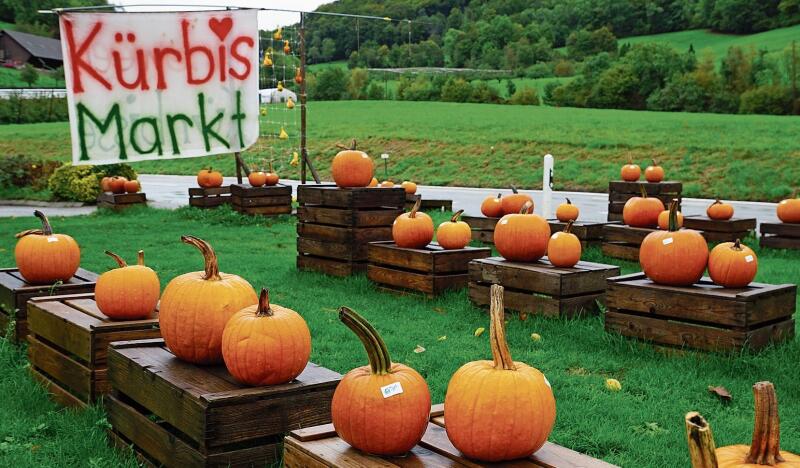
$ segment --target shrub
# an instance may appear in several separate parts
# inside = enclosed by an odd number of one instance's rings
[[[515,92],[510,99],[510,103],[513,105],[540,105],[540,101],[538,91],[534,88],[523,87]]]
[[[473,92],[471,84],[461,78],[449,78],[442,88],[441,96],[441,100],[447,102],[467,102],[470,98]]]
[[[61,199],[84,202],[91,202],[95,200],[100,191],[100,175],[96,173],[93,166],[87,165],[74,166],[70,164],[65,164],[54,171],[48,182],[48,186],[55,196]]]
[[[48,97],[38,98],[21,98],[15,95],[13,95],[6,99],[0,99],[0,124],[17,123],[34,123],[45,122],[64,121],[68,119],[67,103],[65,98],[52,98]]]
[[[398,86],[398,97],[403,100],[412,101],[431,101],[439,98],[441,91],[437,89],[433,81],[423,75],[419,75],[412,80],[403,76]]]
[[[314,88],[314,93],[311,99],[318,100],[339,100],[347,98],[348,77],[345,71],[339,67],[327,67],[316,76],[316,82]]]
[[[741,94],[739,112],[743,114],[768,114],[781,115],[790,114],[793,109],[793,102],[791,89],[780,85],[768,85],[751,89]]]
[[[379,100],[388,99],[388,97],[384,96],[384,90],[385,92],[384,86],[376,81],[371,81],[367,89],[367,99],[372,100]]]
[[[472,85],[472,92],[468,101],[468,102],[479,103],[502,103],[498,90],[490,86],[484,82],[478,82]]]
[[[49,160],[35,160],[27,156],[18,155],[0,158],[0,186],[6,186],[13,185],[19,187],[25,187],[30,186],[37,190],[40,190],[46,187],[48,179],[55,169],[61,165],[61,162]]]
[[[119,176],[127,178],[129,180],[134,180],[138,178],[138,174],[132,167],[127,164],[121,163],[113,164],[93,166],[93,171],[100,178],[104,177]]]
[[[530,66],[525,69],[524,73],[525,77],[535,79],[539,78],[552,77],[553,75],[553,67],[548,63],[541,62]]]
[[[639,94],[640,82],[633,69],[633,67],[627,64],[619,64],[603,72],[600,76],[596,84],[593,86],[586,102],[588,106],[598,108],[614,108],[623,109],[627,108],[640,109],[644,107],[644,105],[641,95]]]
[[[563,60],[559,60],[554,66],[553,71],[554,75],[558,77],[566,77],[573,76],[575,72],[574,66],[571,61]]]

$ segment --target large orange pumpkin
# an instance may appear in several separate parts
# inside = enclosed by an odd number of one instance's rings
[[[41,220],[42,230],[27,230],[16,234],[18,240],[15,247],[15,258],[17,267],[25,281],[31,284],[50,284],[59,281],[65,282],[72,278],[80,266],[80,248],[73,238],[64,234],[54,234],[48,219],[41,211],[35,210],[33,214]]]
[[[167,346],[178,358],[197,364],[214,364],[222,361],[221,345],[224,328],[228,320],[237,312],[258,302],[258,297],[250,284],[239,276],[219,272],[216,254],[210,244],[194,236],[182,236],[181,241],[195,247],[201,251],[204,257],[205,266],[204,270],[183,274],[173,279],[166,287],[161,298],[159,314],[160,329]]]
[[[513,194],[502,197],[501,202],[503,210],[503,215],[519,213],[523,205],[530,201],[530,212],[532,212],[534,208],[534,203],[532,199],[529,195],[519,193],[516,187],[511,185],[512,193]]]
[[[654,158],[652,161],[652,165],[647,167],[645,170],[645,177],[647,181],[653,183],[657,183],[663,181],[665,175],[663,167],[662,168]]]
[[[670,222],[668,231],[654,231],[647,235],[641,245],[639,253],[640,263],[645,274],[652,281],[659,284],[678,286],[688,286],[697,282],[702,276],[706,268],[708,257],[708,246],[702,235],[696,231],[687,229],[678,231],[676,203],[672,202],[670,210]]]
[[[731,204],[723,203],[718,197],[707,209],[707,215],[710,219],[717,220],[728,220],[733,216],[734,212],[734,208]]]
[[[495,284],[490,289],[490,313],[491,317],[489,338],[493,361],[484,360],[471,362],[464,365],[452,376],[447,388],[444,406],[446,431],[449,439],[466,457],[487,462],[501,462],[530,456],[545,444],[554,425],[556,414],[555,400],[549,382],[540,371],[524,363],[513,361],[505,338],[503,298],[503,287]]]
[[[357,144],[354,138],[350,148],[339,145],[342,150],[333,158],[332,165],[332,176],[336,185],[343,188],[354,187],[366,187],[370,184],[373,177],[374,169],[374,165],[372,159],[364,152],[356,150]]]
[[[222,353],[226,367],[236,380],[245,384],[256,386],[281,384],[292,381],[305,370],[311,351],[311,334],[305,321],[296,311],[269,303],[269,292],[262,288],[258,305],[250,306],[236,313],[225,326],[222,338]]]
[[[437,241],[439,245],[445,249],[463,249],[471,240],[471,228],[467,223],[458,219],[465,210],[458,210],[451,218],[451,219],[440,224],[437,230]]]
[[[777,208],[777,215],[780,220],[785,223],[800,223],[800,198],[789,198],[778,203]]]
[[[545,255],[551,233],[550,227],[546,220],[539,216],[530,212],[532,202],[528,202],[520,208],[519,213],[506,215],[502,217],[495,227],[493,240],[497,249],[501,256],[510,261],[533,262]]]
[[[364,318],[346,307],[341,307],[339,311],[340,320],[358,336],[365,348],[369,365],[353,369],[344,376],[334,392],[331,410],[332,421],[337,434],[351,446],[371,454],[393,456],[405,454],[421,441],[427,427],[431,403],[429,389],[423,377],[413,369],[403,364],[392,363],[387,347],[378,333]]]
[[[571,232],[573,221],[568,221],[563,231],[554,233],[550,238],[547,249],[547,257],[554,266],[564,268],[571,268],[580,261],[582,250],[581,242],[577,236]]]
[[[109,251],[104,252],[115,260],[119,267],[106,272],[99,276],[95,289],[95,300],[100,311],[110,318],[120,320],[136,320],[150,317],[158,304],[160,292],[160,283],[157,275],[151,268],[144,266],[144,250],[138,250],[137,265],[130,266],[119,256]]]
[[[498,218],[504,215],[502,204],[502,194],[498,194],[497,197],[490,197],[485,198],[481,204],[481,212],[484,216],[492,218]]]
[[[636,227],[648,228],[657,226],[659,214],[666,209],[660,199],[647,196],[644,186],[641,186],[641,197],[631,197],[625,204],[623,208],[623,222],[629,226]]]
[[[422,248],[428,245],[432,241],[434,233],[434,228],[432,219],[426,213],[418,212],[421,205],[421,198],[418,198],[410,212],[399,215],[392,224],[392,236],[395,243],[398,247],[409,248]]]
[[[556,218],[561,222],[576,221],[578,218],[580,212],[579,208],[572,203],[569,198],[566,198],[566,202],[559,205],[556,210]]]
[[[621,176],[622,180],[630,182],[637,181],[640,179],[641,173],[641,169],[639,165],[634,164],[631,156],[629,156],[629,163],[625,165],[621,168]]]
[[[708,269],[709,275],[714,283],[730,288],[740,288],[749,285],[755,277],[758,269],[758,261],[755,252],[737,239],[735,242],[727,242],[719,244],[710,251],[708,263]]]
[[[662,230],[669,230],[669,222],[670,210],[668,209],[661,212],[658,217],[658,228]],[[677,226],[679,229],[683,227],[684,217],[680,211],[676,211],[677,221]],[[675,203],[677,206],[677,201],[675,198],[671,203]]]

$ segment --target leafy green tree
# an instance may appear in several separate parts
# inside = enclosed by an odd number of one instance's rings
[[[350,75],[347,86],[347,90],[350,98],[356,100],[366,99],[367,95],[367,87],[369,83],[369,78],[367,70],[363,68],[355,68],[350,71]]]
[[[587,101],[588,107],[605,108],[632,109],[643,109],[645,105],[643,95],[639,93],[642,88],[641,79],[632,65],[625,63],[620,63],[603,72],[589,94]]]
[[[39,77],[39,73],[36,68],[31,65],[30,63],[26,63],[20,71],[20,79],[28,85],[28,87],[32,87]]]
[[[338,100],[345,99],[347,95],[348,76],[342,68],[338,67],[328,67],[321,71],[316,77],[316,83],[314,89],[314,93],[311,97],[315,100]]]
[[[540,101],[538,93],[536,88],[523,87],[512,94],[509,102],[513,105],[540,105]]]

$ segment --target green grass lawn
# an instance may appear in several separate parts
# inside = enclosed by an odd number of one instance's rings
[[[689,410],[698,410],[712,422],[718,445],[749,443],[753,416],[751,385],[758,380],[773,380],[780,396],[783,449],[800,453],[800,415],[800,377],[793,367],[800,359],[800,340],[755,354],[717,354],[660,352],[650,346],[604,333],[601,317],[565,320],[532,317],[525,321],[513,319],[508,322],[508,337],[513,357],[541,369],[552,383],[559,413],[551,441],[623,466],[673,467],[688,465],[682,416]],[[103,250],[108,249],[129,257],[140,247],[147,252],[148,264],[158,272],[163,285],[178,274],[203,268],[200,254],[179,242],[180,235],[193,234],[210,241],[219,254],[221,271],[243,275],[256,289],[267,285],[275,302],[299,311],[309,323],[313,338],[312,360],[341,373],[368,362],[358,339],[337,321],[336,308],[344,304],[365,315],[384,336],[394,360],[414,367],[428,380],[434,402],[442,402],[450,375],[465,362],[490,357],[487,333],[475,338],[474,329],[488,326],[487,315],[469,303],[465,289],[430,300],[417,295],[399,296],[383,294],[363,276],[341,279],[295,270],[295,221],[289,217],[267,220],[244,218],[226,208],[208,212],[187,208],[172,212],[138,207],[120,215],[104,212],[89,216],[51,219],[55,230],[73,235],[82,247],[82,267],[101,273],[113,265]],[[132,459],[116,454],[105,446],[103,411],[96,408],[80,414],[46,403],[44,393],[27,377],[25,354],[0,339],[0,466],[134,466]],[[756,249],[759,256],[759,281],[775,283],[797,282],[800,277],[800,253]],[[15,218],[0,222],[0,265],[13,265],[13,233],[38,226],[34,218]],[[723,385],[733,393],[733,402],[725,406],[707,393],[708,385]],[[624,273],[636,271],[636,265],[604,258],[593,248],[583,258],[621,265]],[[604,380],[610,377],[621,381],[623,390],[615,394],[604,389]],[[540,343],[530,340],[532,331],[542,335]],[[422,353],[413,353],[418,344],[427,349]],[[435,215],[437,223],[448,216],[441,213]]]
[[[11,68],[0,67],[0,87],[5,88],[29,88],[28,84],[20,79],[20,70]],[[30,87],[37,88],[64,88],[65,86],[64,81],[55,79],[48,73],[40,70],[38,80]]]

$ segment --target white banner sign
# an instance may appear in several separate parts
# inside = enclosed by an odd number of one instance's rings
[[[166,13],[63,13],[60,20],[74,164],[101,164],[203,156],[243,150],[254,143],[258,136],[258,34],[256,10]]]

